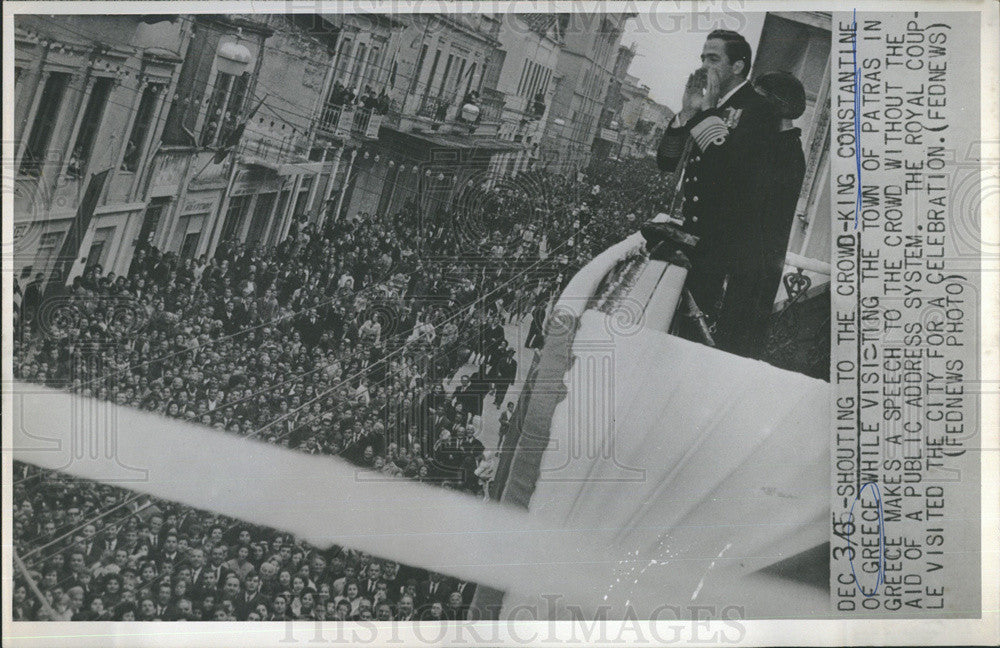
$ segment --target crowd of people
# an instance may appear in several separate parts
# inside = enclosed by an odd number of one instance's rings
[[[388,113],[390,106],[390,100],[384,87],[378,94],[367,84],[362,91],[356,91],[349,88],[338,80],[331,90],[328,103],[335,106],[350,105],[359,105],[365,109],[372,109],[375,114],[383,115]]]
[[[533,318],[528,347],[542,346],[544,314],[567,281],[596,254],[635,230],[661,204],[663,183],[651,161],[635,160],[597,166],[569,176],[539,170],[458,196],[448,209],[425,211],[412,204],[392,216],[361,214],[316,224],[295,220],[286,238],[273,249],[254,249],[235,241],[222,241],[211,258],[188,259],[145,245],[137,250],[127,275],[117,276],[92,266],[68,286],[46,287],[39,277],[20,294],[14,348],[14,373],[20,379],[154,412],[309,453],[335,455],[388,477],[424,481],[483,496],[491,452],[479,439],[487,398],[500,409],[501,428],[510,422],[513,404],[507,397],[517,375],[516,353],[505,335],[504,324]],[[131,620],[433,619],[464,618],[476,586],[341,547],[317,548],[280,532],[19,464],[14,479],[14,546],[34,578],[15,580],[14,619]]]

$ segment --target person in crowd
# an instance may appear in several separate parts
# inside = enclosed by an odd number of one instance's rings
[[[593,168],[602,185],[600,215],[584,219],[574,207],[591,182],[540,170],[525,175],[539,190],[533,197],[506,186],[485,189],[479,217],[492,234],[470,239],[461,210],[448,208],[428,215],[413,202],[392,214],[330,219],[321,227],[297,216],[286,237],[270,248],[247,246],[234,239],[222,240],[212,255],[193,261],[141,241],[126,274],[114,277],[95,268],[63,291],[58,277],[43,287],[43,276],[24,287],[20,311],[23,324],[13,346],[15,377],[311,453],[335,455],[397,477],[437,483],[478,495],[484,488],[476,472],[486,459],[478,431],[485,408],[504,402],[517,367],[506,366],[513,341],[502,324],[510,316],[514,327],[532,327],[532,348],[540,347],[546,305],[580,266],[636,229],[626,213],[652,213],[659,199],[656,168],[641,160]],[[21,575],[14,582],[14,618],[225,620],[284,620],[298,618],[380,618],[414,620],[425,613],[444,618],[454,585],[440,575],[374,558],[362,565],[359,554],[347,548],[319,549],[293,537],[206,512],[15,463],[14,544],[44,595],[42,604]],[[61,299],[66,316],[46,323],[44,331],[31,326],[49,298]],[[350,90],[334,88],[338,102],[353,102]],[[448,389],[457,373],[468,377],[455,393]],[[483,405],[491,385],[496,399]],[[437,613],[421,606],[436,601]],[[473,349],[478,363],[466,365]]]
[[[495,477],[499,462],[499,455],[498,451],[489,450],[484,452],[476,467],[474,474],[479,481],[479,487],[483,493],[484,499],[489,500],[492,496],[491,485]]]
[[[456,591],[452,591],[449,595],[444,612],[444,617],[449,620],[461,620],[465,618],[465,607],[460,593]]]
[[[493,406],[499,409],[503,406],[508,391],[515,381],[517,374],[517,363],[514,349],[508,347],[503,350],[502,356],[497,359],[493,374],[493,381],[495,397]]]
[[[540,299],[536,301],[532,311],[531,323],[525,344],[526,348],[537,349],[541,349],[543,345],[543,329],[547,310],[545,302]]]
[[[506,407],[501,413],[499,417],[499,426],[497,450],[502,450],[504,443],[504,441],[512,423],[513,417],[515,412],[516,404],[512,401],[507,403]]]

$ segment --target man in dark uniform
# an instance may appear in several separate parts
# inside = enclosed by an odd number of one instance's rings
[[[754,219],[747,213],[754,191],[755,165],[768,148],[770,137],[777,132],[777,120],[765,101],[747,81],[751,60],[751,48],[743,37],[733,31],[717,30],[709,34],[701,54],[702,67],[691,76],[685,89],[681,110],[671,122],[658,148],[657,161],[661,171],[672,172],[684,162],[684,230],[698,237],[686,285],[699,308],[714,322],[721,314],[728,273],[751,238]],[[715,336],[716,347],[729,351],[731,344],[723,330]]]
[[[748,211],[755,219],[746,242],[741,248],[728,279],[724,307],[716,328],[727,339],[731,352],[747,357],[760,358],[764,354],[767,330],[784,270],[788,241],[805,172],[805,163],[800,136],[801,131],[793,126],[793,120],[801,116],[805,108],[805,91],[800,81],[787,72],[774,72],[757,77],[754,82],[755,91],[764,98],[773,114],[780,120],[778,131],[772,135],[766,154],[758,158],[754,182],[756,203]]]

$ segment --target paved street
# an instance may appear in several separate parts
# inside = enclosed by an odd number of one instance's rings
[[[517,402],[527,373],[530,367],[535,351],[524,346],[530,326],[531,318],[529,313],[518,323],[511,323],[504,326],[506,339],[517,352],[517,377],[513,386],[508,390],[504,404],[500,408],[494,407],[494,399],[492,395],[484,400],[483,415],[478,436],[487,449],[495,449],[499,442],[499,417],[503,407],[509,402]],[[451,393],[460,382],[461,377],[465,375],[471,375],[475,372],[477,367],[470,363],[465,363],[446,384],[446,391]]]

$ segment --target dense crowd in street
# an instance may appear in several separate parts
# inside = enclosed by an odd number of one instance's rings
[[[546,311],[573,274],[594,255],[633,232],[659,208],[663,183],[650,160],[614,162],[571,177],[539,171],[464,192],[446,209],[420,209],[413,203],[394,215],[357,214],[317,224],[297,219],[280,245],[266,250],[224,240],[210,258],[186,259],[141,243],[125,276],[90,267],[67,287],[47,288],[38,277],[19,293],[14,352],[15,377],[310,453],[335,455],[390,478],[420,480],[482,497],[491,453],[480,439],[485,402],[490,402],[510,421],[509,393],[519,371],[503,326],[532,319],[526,346],[540,348]],[[280,532],[19,464],[14,479],[14,541],[47,604],[41,604],[27,579],[15,579],[14,619],[116,620],[463,619],[476,586],[341,547],[318,549]]]

